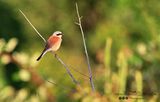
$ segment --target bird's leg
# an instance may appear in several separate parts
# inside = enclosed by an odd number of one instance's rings
[[[55,58],[57,58],[57,54],[53,51],[50,51],[54,54]]]
[[[58,54],[54,53],[55,57],[57,57],[57,55]]]
[[[53,51],[51,51],[54,55],[55,58],[57,58],[57,54]]]

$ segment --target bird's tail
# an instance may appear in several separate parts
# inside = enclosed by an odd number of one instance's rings
[[[43,55],[43,52],[37,59],[37,61],[39,61]]]
[[[37,59],[38,62],[41,58],[48,50],[44,49],[41,54]]]

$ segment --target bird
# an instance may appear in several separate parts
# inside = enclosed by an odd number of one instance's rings
[[[38,62],[47,52],[51,51],[55,52],[60,48],[62,40],[62,35],[63,35],[61,31],[55,31],[48,39],[46,42],[45,48],[44,49],[40,55],[37,59]]]

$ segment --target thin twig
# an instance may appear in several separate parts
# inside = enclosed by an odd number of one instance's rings
[[[55,82],[48,80],[43,74],[43,79],[52,84],[59,87],[64,89],[67,90],[71,91],[72,89],[69,88],[62,85],[58,84]]]
[[[83,41],[84,48],[87,61],[88,68],[89,74],[89,78],[92,89],[92,91],[95,91],[95,89],[93,81],[91,68],[89,60],[89,58],[86,45],[84,34],[81,23],[82,16],[81,18],[80,16],[77,3],[76,4],[76,8],[78,20],[79,21],[75,23],[79,26],[81,33]]]
[[[53,53],[54,55],[57,60],[61,62],[61,63],[65,68],[67,72],[70,76],[72,79],[72,80],[75,84],[79,84],[73,76],[70,71],[66,64],[60,59],[61,58],[57,56],[59,55],[54,54],[54,51]],[[25,14],[19,9],[19,10],[25,18],[33,28],[37,33],[43,40],[46,44],[46,40],[44,38],[33,25],[29,20]]]
[[[63,65],[67,72],[70,76],[72,80],[75,84],[79,84],[77,80],[74,78],[69,69],[67,65],[62,61],[58,55],[53,52],[52,53],[59,62]]]
[[[89,78],[89,76],[84,74],[76,69],[70,66],[70,70],[71,69],[81,75],[87,78]]]
[[[21,13],[25,18],[32,27],[36,32],[43,40],[46,44],[46,40],[45,39],[38,31],[29,20],[23,12],[19,9],[19,10]]]

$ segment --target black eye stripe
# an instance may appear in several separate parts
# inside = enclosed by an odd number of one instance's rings
[[[59,34],[55,34],[59,36],[59,35],[63,35],[60,33]]]

